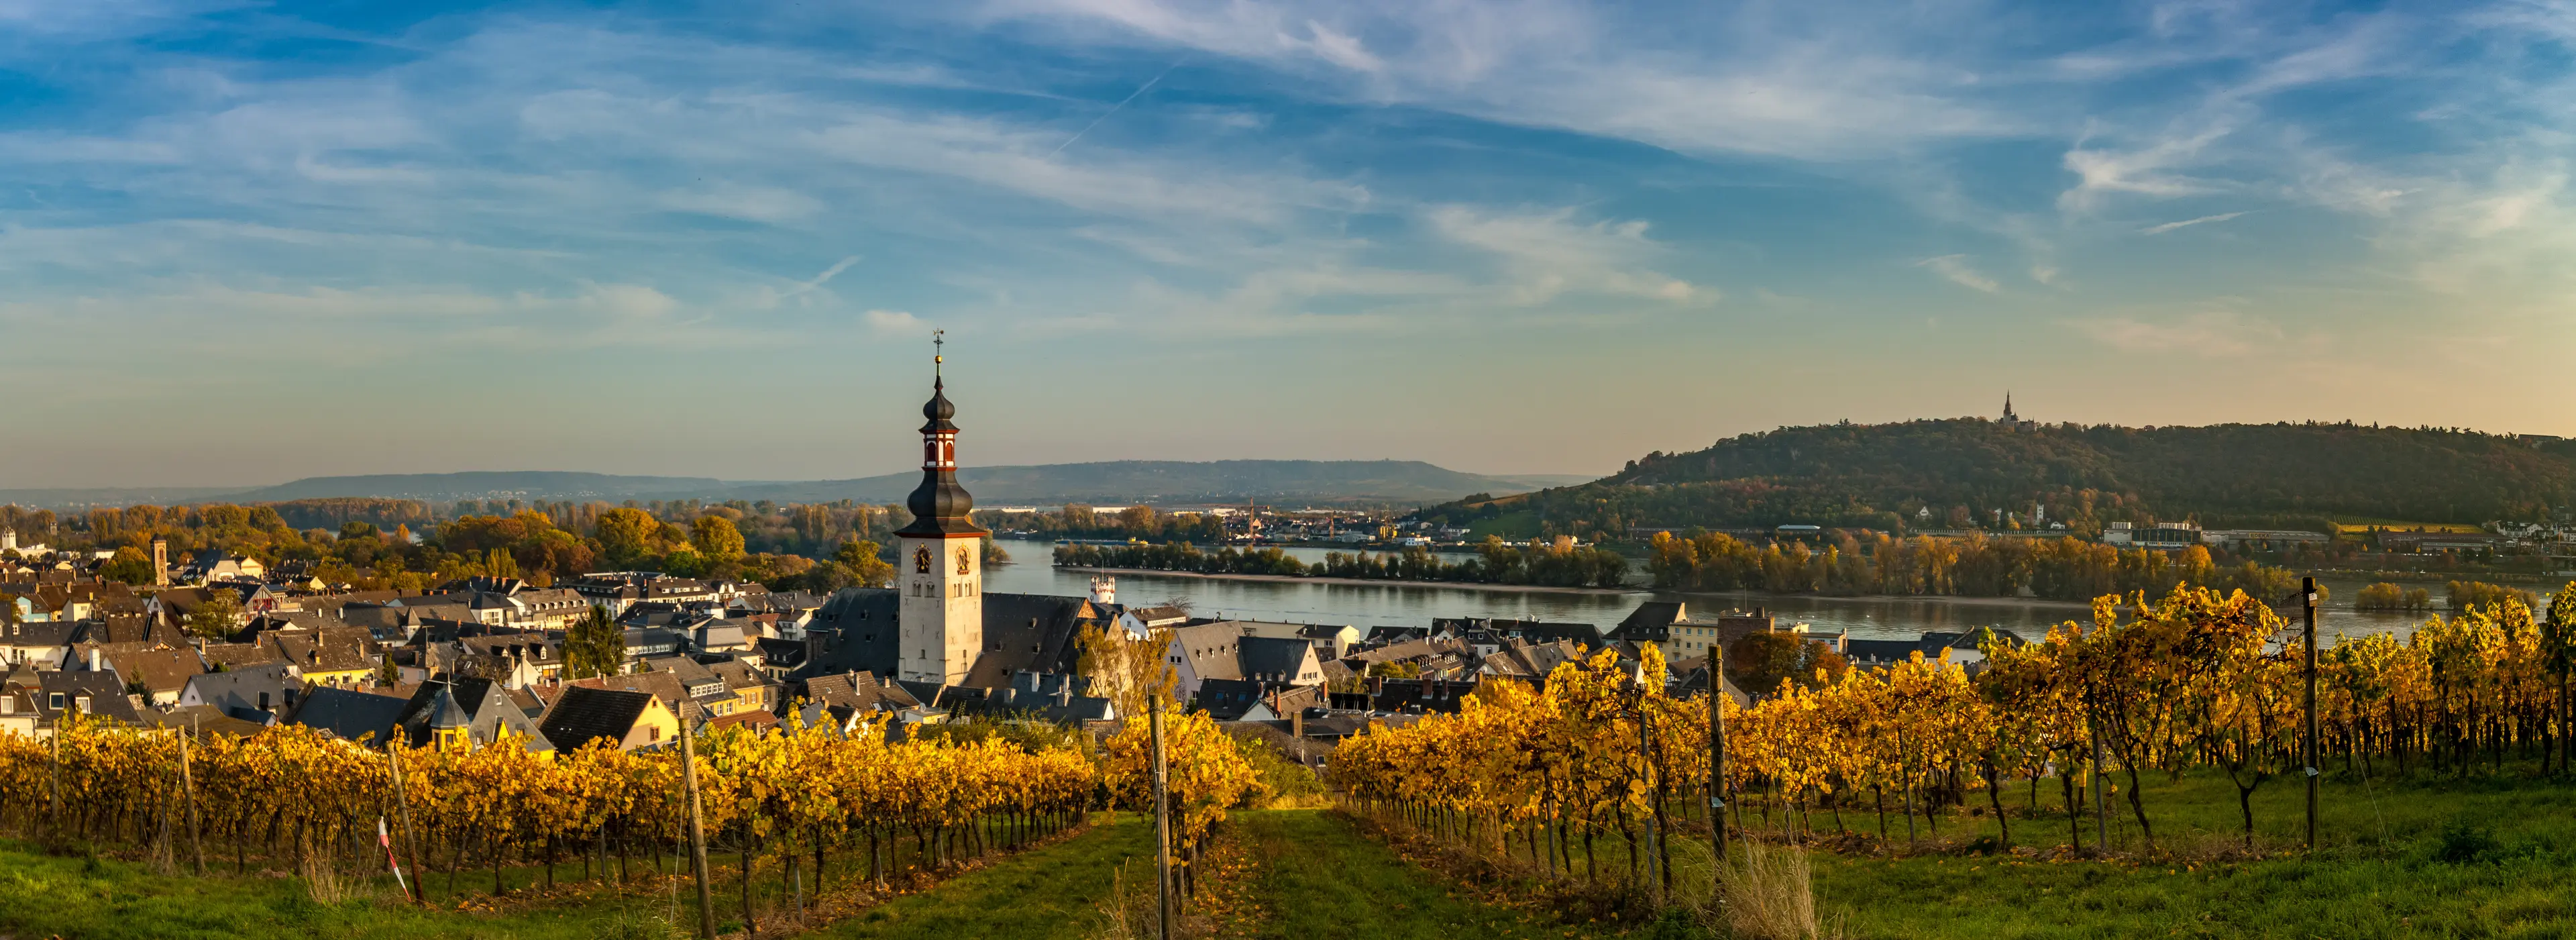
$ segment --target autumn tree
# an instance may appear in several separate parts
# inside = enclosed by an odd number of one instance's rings
[[[601,513],[595,526],[596,537],[609,564],[620,569],[627,569],[662,553],[661,522],[643,509],[617,508]]]
[[[1091,681],[1090,694],[1110,698],[1118,715],[1143,714],[1152,698],[1172,699],[1178,684],[1177,674],[1163,655],[1169,641],[1133,637],[1115,624],[1094,629],[1085,629],[1080,638],[1078,673]]]
[[[875,541],[852,539],[843,543],[834,556],[833,561],[849,571],[856,584],[869,587],[886,587],[894,580],[894,567],[880,557],[881,549]]]
[[[1727,673],[1740,687],[1753,694],[1767,694],[1777,689],[1784,680],[1812,688],[1837,680],[1851,668],[1848,660],[1824,644],[1790,633],[1773,631],[1749,634],[1728,647],[1724,659]]]
[[[712,562],[723,562],[736,560],[743,556],[745,549],[745,540],[733,522],[721,515],[705,515],[691,522],[690,542],[699,554]]]
[[[100,569],[99,575],[105,579],[118,581],[131,585],[140,585],[154,583],[156,574],[149,558],[143,551],[131,546],[116,549],[114,557]]]
[[[241,609],[238,597],[233,591],[222,588],[208,589],[209,598],[184,617],[184,629],[192,636],[219,641],[230,636],[241,626]]]

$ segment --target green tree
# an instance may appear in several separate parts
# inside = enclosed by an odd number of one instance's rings
[[[496,547],[489,550],[486,557],[485,568],[488,575],[495,578],[515,578],[520,576],[520,571],[515,557],[508,549]]]
[[[594,528],[609,565],[621,569],[631,569],[646,559],[660,554],[662,523],[644,510],[632,508],[615,508],[601,513]]]
[[[583,619],[575,624],[567,633],[563,651],[566,672],[569,678],[575,679],[618,674],[622,669],[625,657],[623,630],[610,617],[604,606],[593,604]]]
[[[1723,661],[1728,674],[1749,694],[1761,695],[1775,692],[1784,679],[1812,689],[1837,679],[1850,669],[1848,661],[1825,644],[1805,639],[1793,633],[1775,631],[1750,634],[1739,639],[1728,647]],[[1820,669],[1826,674],[1822,683],[1816,675]]]
[[[855,584],[871,587],[885,587],[892,583],[895,573],[892,565],[880,557],[881,549],[878,543],[869,540],[853,539],[845,542],[835,554],[834,562],[846,568]]]
[[[731,521],[721,516],[709,515],[700,517],[692,522],[689,540],[699,554],[711,561],[718,562],[737,560],[743,556],[745,549],[745,538]]]
[[[240,607],[238,597],[232,590],[218,588],[209,590],[208,600],[186,615],[182,624],[189,635],[211,640],[221,640],[229,637],[240,628]]]
[[[139,549],[128,546],[117,550],[113,558],[100,569],[100,576],[105,579],[118,581],[131,585],[151,584],[156,578],[149,557]]]

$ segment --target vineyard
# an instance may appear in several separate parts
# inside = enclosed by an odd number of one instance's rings
[[[2017,843],[2063,842],[2065,854],[2170,857],[2158,817],[2173,810],[2146,797],[2188,776],[2223,783],[2247,858],[2295,847],[2258,842],[2255,807],[2265,786],[2304,787],[2304,667],[2294,634],[2269,604],[2243,594],[2182,586],[2163,597],[2099,598],[2089,623],[2069,623],[2030,645],[1990,647],[1979,673],[1926,658],[1811,684],[1788,682],[1753,706],[1669,697],[1652,684],[1640,688],[1609,651],[1560,666],[1543,689],[1488,682],[1457,713],[1359,735],[1336,752],[1331,779],[1365,812],[1568,891],[1631,907],[1707,889],[1675,877],[1675,842],[1689,839],[1701,867],[1720,844],[1809,843],[1899,855],[1965,815],[1996,827],[1985,850],[2010,852]],[[2509,759],[2562,779],[2568,773],[2568,683],[2576,590],[2560,592],[2544,619],[2516,598],[2428,621],[2403,644],[2385,635],[2348,639],[2321,650],[2317,686],[2320,763],[2366,781],[2376,774],[2500,777]],[[2048,838],[2014,827],[2013,816],[2033,819],[2044,786],[2063,813]],[[1722,743],[1712,741],[1712,716],[1722,722]]]
[[[844,735],[820,729],[771,734],[724,728],[698,737],[691,782],[678,751],[624,752],[604,744],[557,756],[516,746],[367,748],[298,726],[281,726],[243,739],[69,721],[48,741],[0,734],[0,791],[13,795],[0,810],[17,832],[51,844],[126,849],[173,873],[289,867],[325,894],[337,880],[381,874],[396,857],[416,899],[434,876],[453,899],[460,874],[488,871],[493,895],[503,893],[503,868],[539,867],[547,889],[566,861],[603,884],[656,883],[681,872],[691,839],[691,784],[706,842],[735,855],[741,923],[758,929],[753,880],[763,869],[775,875],[784,915],[801,921],[808,899],[826,893],[826,872],[883,892],[891,879],[920,880],[969,859],[1029,844],[1080,824],[1099,806],[1151,807],[1147,721],[1137,720],[1098,749],[1074,744],[1029,748],[997,739],[960,744],[932,737],[890,740],[880,724]],[[1180,872],[1230,807],[1245,805],[1266,791],[1234,739],[1199,714],[1171,716],[1163,728]]]
[[[1755,703],[1666,694],[1657,650],[1625,662],[1611,649],[1559,666],[1545,683],[1484,682],[1456,713],[1374,725],[1334,751],[1327,776],[1347,817],[1240,817],[1278,789],[1254,748],[1202,714],[1163,712],[1160,731],[1176,894],[1238,923],[1343,923],[1352,885],[1421,881],[1421,903],[1465,889],[1490,893],[1445,915],[1491,919],[1500,910],[1648,932],[1684,917],[1687,935],[1808,936],[1718,923],[1739,902],[1713,886],[1757,858],[1798,865],[1799,903],[1848,905],[1878,936],[2032,935],[2012,911],[2046,908],[2071,930],[2111,902],[2170,913],[2112,935],[2141,935],[2250,904],[2278,925],[2310,924],[2319,895],[2375,899],[2392,880],[2445,885],[2413,911],[2473,928],[2563,920],[2554,901],[2494,901],[2576,887],[2563,853],[2567,812],[2571,588],[2540,615],[2514,595],[2428,621],[2405,640],[2367,636],[2323,644],[2316,662],[2315,758],[2308,757],[2307,671],[2297,629],[2264,601],[2185,586],[2160,597],[2108,598],[2037,643],[1989,647],[1974,673],[1945,656],[1782,685]],[[1005,906],[1026,875],[973,880],[971,872],[1090,837],[1094,809],[1153,806],[1155,721],[1133,718],[1110,735],[990,737],[722,729],[694,738],[695,754],[594,748],[548,756],[513,746],[369,748],[288,726],[240,739],[72,722],[47,741],[0,735],[0,824],[35,844],[131,857],[173,879],[291,871],[326,905],[339,878],[382,884],[374,903],[433,900],[448,911],[660,897],[690,880],[691,806],[718,861],[716,901],[727,924],[772,936],[839,922],[872,937],[847,900],[878,904],[929,891],[904,909],[923,922],[980,923],[934,899],[948,879],[968,880],[979,905]],[[2273,859],[2330,861],[2334,878],[2257,896],[2220,879],[2220,869],[2300,880]],[[1094,848],[1075,853],[1091,893],[1153,877]],[[2302,852],[2301,800],[2312,763],[2327,782],[2315,853]],[[1046,898],[1081,922],[1043,935],[1090,937],[1092,895]],[[1947,903],[1965,890],[1991,893],[1994,911]],[[2520,822],[2521,835],[2477,829],[2479,814]],[[391,854],[408,877],[406,899],[383,877]],[[1143,840],[1132,817],[1112,840],[1129,852]],[[2398,914],[2353,935],[2406,932]],[[2480,911],[2437,908],[2455,897],[2482,898]]]

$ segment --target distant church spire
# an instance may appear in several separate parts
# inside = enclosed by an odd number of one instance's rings
[[[2009,390],[2005,399],[2001,422],[2008,425],[2018,423],[2018,418],[2014,411]]]

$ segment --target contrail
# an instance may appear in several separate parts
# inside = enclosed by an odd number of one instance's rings
[[[1145,83],[1074,135],[1050,152],[1047,159],[1052,159],[1091,130],[1151,88],[1186,60],[1186,55],[1173,63],[1160,73]]]

